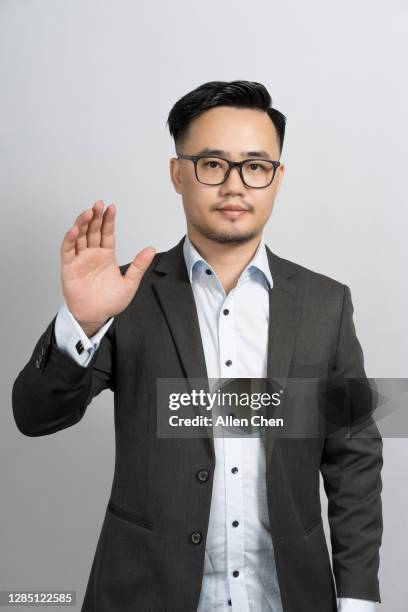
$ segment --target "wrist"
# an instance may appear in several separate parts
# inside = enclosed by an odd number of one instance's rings
[[[106,323],[108,319],[106,320],[101,322],[89,323],[81,323],[79,320],[78,322],[87,337],[90,338],[98,332],[103,326]]]

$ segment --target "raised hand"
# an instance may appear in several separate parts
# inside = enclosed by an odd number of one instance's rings
[[[136,293],[144,273],[155,256],[155,247],[146,247],[137,254],[128,268],[125,275],[122,275],[115,256],[115,222],[116,208],[112,203],[104,210],[104,201],[98,200],[92,208],[85,211],[78,216],[72,228],[65,234],[61,247],[61,278],[63,294],[68,308],[90,338],[111,317],[117,315],[126,308]]]

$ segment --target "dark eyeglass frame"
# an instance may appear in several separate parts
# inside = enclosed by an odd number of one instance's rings
[[[272,182],[276,173],[277,168],[280,166],[281,162],[268,159],[256,158],[251,158],[238,162],[232,161],[222,157],[210,155],[193,155],[179,154],[176,159],[186,159],[194,162],[195,175],[197,180],[202,184],[214,186],[223,184],[228,178],[232,168],[237,167],[243,184],[251,189],[262,189],[268,187]],[[243,165],[249,161],[264,161],[272,164],[274,169],[270,182],[266,186],[258,187],[248,185],[245,181],[242,170]],[[220,160],[226,161],[229,167],[223,180],[218,183],[205,183],[198,178],[197,167],[197,161],[202,158],[220,159]]]

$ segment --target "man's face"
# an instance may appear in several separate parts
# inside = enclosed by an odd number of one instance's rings
[[[260,234],[272,212],[274,202],[284,171],[284,165],[279,166],[270,185],[261,189],[247,187],[242,181],[237,168],[232,169],[227,180],[222,185],[204,185],[196,179],[193,161],[171,158],[170,163],[171,180],[177,192],[181,194],[190,236],[198,234],[219,243],[240,244],[252,239]],[[223,150],[225,154],[216,154],[233,161],[239,161],[253,157],[264,158],[264,155],[250,155],[243,153],[249,151],[264,151],[268,153],[271,160],[279,160],[279,150],[277,132],[268,114],[257,110],[220,106],[206,111],[191,123],[187,138],[180,153],[196,156],[204,148]],[[227,216],[218,209],[230,204],[244,207],[247,211],[237,216]]]

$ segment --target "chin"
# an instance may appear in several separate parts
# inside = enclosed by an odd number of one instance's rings
[[[202,226],[194,224],[195,228],[199,231],[200,234],[208,239],[218,243],[223,243],[238,244],[246,242],[257,236],[261,231],[257,228],[234,228],[234,224],[230,223],[230,227],[224,223],[222,224]]]

